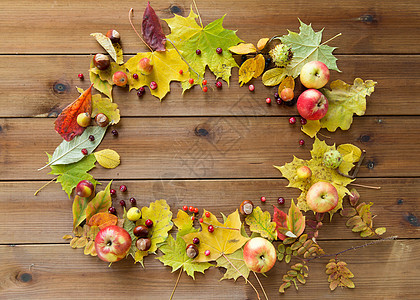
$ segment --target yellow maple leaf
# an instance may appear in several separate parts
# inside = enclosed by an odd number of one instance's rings
[[[137,73],[139,77],[135,80],[132,76],[128,76],[128,82],[130,90],[134,88],[135,89],[145,86],[149,86],[152,81],[157,82],[157,87],[155,90],[151,90],[151,94],[161,99],[170,91],[170,81],[187,81],[190,77],[188,65],[183,61],[175,49],[169,49],[161,53],[157,51],[151,52],[139,53],[135,56],[131,58],[126,62],[125,66],[131,74]],[[153,67],[153,71],[148,75],[142,75],[138,67],[138,63],[143,58],[149,58]],[[182,74],[180,74],[179,70],[183,70]]]

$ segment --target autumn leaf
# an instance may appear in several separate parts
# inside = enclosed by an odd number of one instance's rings
[[[149,86],[152,81],[157,82],[157,88],[154,90],[150,90],[151,94],[161,99],[170,91],[170,81],[188,81],[190,74],[188,71],[188,66],[180,57],[175,49],[170,49],[164,52],[151,52],[139,53],[127,61],[125,65],[131,74],[136,73],[140,77],[136,80],[129,76],[128,81],[130,89],[138,89],[144,86]],[[150,59],[153,66],[153,71],[148,75],[142,75],[138,67],[139,61],[145,57]],[[179,70],[183,70],[183,74],[180,74]]]
[[[98,182],[93,178],[93,176],[87,173],[89,171],[95,167],[96,158],[92,155],[87,155],[81,160],[77,162],[65,165],[55,165],[51,166],[51,172],[48,174],[58,175],[56,181],[60,183],[63,189],[67,194],[69,198],[73,190],[81,180],[87,180],[91,182],[95,187]],[[47,154],[50,158],[52,157]]]
[[[118,61],[117,54],[113,45],[113,44],[109,38],[101,33],[91,33],[90,35],[94,37],[99,44],[103,47],[112,58],[114,61]]]
[[[321,125],[319,120],[307,120],[307,122],[306,124],[302,126],[301,130],[306,134],[312,138],[314,138],[321,128]]]
[[[199,272],[204,273],[205,270],[209,268],[214,265],[207,262],[196,262],[191,258],[187,256],[186,249],[186,244],[184,240],[177,234],[176,240],[170,235],[164,244],[159,248],[164,254],[164,255],[157,258],[159,260],[166,266],[172,267],[172,272],[174,272],[180,268],[184,271],[195,280],[194,272]]]
[[[258,206],[245,218],[246,224],[250,226],[250,230],[253,232],[259,233],[262,237],[267,238],[271,240],[275,240],[277,238],[276,223],[271,221],[271,214],[267,211],[263,212],[259,206]]]
[[[216,20],[204,27],[196,22],[197,15],[191,10],[189,16],[185,18],[179,15],[175,15],[172,19],[165,19],[171,30],[171,34],[166,37],[170,40],[181,53],[185,59],[196,72],[202,77],[204,76],[206,65],[217,78],[221,78],[229,84],[229,79],[231,75],[231,69],[238,66],[228,49],[233,46],[243,41],[237,37],[235,31],[224,29],[222,25],[224,17]],[[215,50],[220,47],[223,52],[219,55]],[[195,54],[197,49],[201,51],[200,55]],[[173,46],[168,45],[169,49]]]
[[[125,207],[123,209],[123,227],[129,234],[131,238],[132,242],[132,243],[128,252],[126,256],[127,258],[130,254],[131,255],[135,261],[134,263],[136,263],[136,252],[140,252],[137,248],[136,245],[137,238],[134,234],[133,231],[136,226],[136,223],[132,221],[127,218],[127,211]],[[139,260],[143,266],[143,262],[142,259],[139,259]],[[145,252],[147,256],[147,251],[141,251],[141,252]]]
[[[117,58],[116,62],[120,65],[122,65],[124,63],[123,56],[123,51],[121,45],[118,43],[113,43],[113,46],[115,50],[117,57]]]
[[[173,219],[173,222],[178,229],[178,231],[177,235],[182,236],[189,233],[199,231],[193,227],[193,221],[188,213],[185,212],[181,210],[179,210],[177,214],[177,218]]]
[[[306,202],[306,194],[310,187],[317,182],[322,181],[330,182],[337,190],[339,197],[339,202],[335,209],[334,209],[329,212],[331,216],[337,211],[342,208],[342,201],[344,196],[351,192],[345,187],[354,180],[341,175],[336,170],[328,168],[323,165],[323,157],[325,152],[336,149],[335,145],[329,146],[324,142],[315,137],[315,139],[311,153],[312,159],[310,160],[304,160],[294,157],[292,162],[279,167],[275,166],[289,181],[288,187],[294,187],[300,189],[302,192],[298,199],[297,207],[301,210],[306,211],[310,209]],[[308,166],[311,170],[313,175],[308,180],[300,180],[297,176],[296,170],[302,166]]]
[[[293,199],[291,202],[291,207],[289,208],[289,212],[287,216],[287,227],[292,233],[298,237],[304,232],[305,226],[305,217],[296,205],[295,205]]]
[[[287,214],[280,210],[276,207],[274,206],[273,222],[277,223],[276,224],[277,236],[280,240],[283,240],[287,237],[282,233],[285,233],[287,230]]]
[[[122,66],[114,62],[111,62],[109,67],[105,70],[101,70],[94,66],[88,71],[99,76],[100,80],[104,82],[108,82],[108,84],[113,85],[115,84],[112,78],[114,73],[121,71],[125,73],[126,73],[126,68],[124,65]],[[96,89],[95,85],[94,86]]]
[[[255,46],[251,43],[240,43],[240,44],[233,46],[229,47],[229,49],[228,50],[235,54],[244,55],[257,52],[257,50]]]
[[[230,254],[234,252],[243,246],[249,238],[244,237],[240,232],[242,223],[241,223],[238,211],[237,210],[229,215],[223,224],[219,222],[215,216],[212,213],[209,218],[205,218],[206,222],[201,223],[201,232],[186,234],[183,238],[186,244],[191,244],[194,237],[198,237],[200,241],[198,245],[199,254],[194,260],[198,262],[205,262],[215,260],[217,260],[220,256]],[[208,230],[209,223],[216,229],[211,234]],[[203,253],[207,250],[210,250],[210,255],[207,256]]]
[[[369,80],[364,81],[360,78],[356,78],[353,85],[350,85],[340,80],[333,81],[330,85],[330,90],[324,88],[320,91],[327,97],[329,105],[327,113],[320,121],[322,128],[326,128],[330,131],[334,131],[339,127],[343,130],[348,130],[352,124],[353,118],[353,114],[360,116],[364,115],[366,108],[366,96],[370,96],[373,93],[376,82]]]
[[[262,77],[262,81],[264,85],[269,86],[274,86],[281,83],[286,76],[287,75],[284,68],[274,68],[265,72]]]
[[[241,248],[232,253],[224,256],[220,256],[216,261],[217,263],[217,267],[222,267],[226,269],[226,271],[221,279],[221,280],[226,279],[233,279],[235,280],[241,276],[248,278],[250,271],[246,265],[243,258],[243,249]]]
[[[120,163],[120,158],[119,154],[115,151],[110,149],[103,149],[105,150],[98,151],[93,153],[96,159],[101,166],[105,168],[111,169],[117,167]]]
[[[79,161],[85,157],[81,150],[86,149],[90,153],[99,145],[102,140],[105,133],[107,127],[91,126],[86,128],[82,135],[76,137],[72,140],[68,142],[64,140],[62,142],[55,150],[52,156],[49,160],[48,164],[37,170],[42,170],[48,166],[53,165],[70,164]],[[95,137],[95,141],[90,141],[89,136],[92,135]]]
[[[288,35],[284,35],[280,39],[283,44],[290,46],[293,53],[293,58],[290,63],[285,68],[288,75],[292,76],[295,78],[299,75],[302,68],[307,62],[314,61],[320,61],[326,64],[329,69],[339,71],[339,70],[336,64],[336,59],[332,53],[336,48],[325,45],[325,42],[321,44],[323,29],[317,33],[312,29],[311,24],[308,25],[299,20],[300,24],[300,34],[290,31]]]
[[[85,128],[81,126],[77,123],[77,116],[81,113],[91,113],[91,94],[92,84],[81,96],[72,103],[65,108],[60,114],[55,121],[55,128],[56,132],[60,134],[65,141],[71,141],[75,136],[79,136],[84,132]]]
[[[149,1],[144,12],[142,24],[142,34],[145,41],[154,51],[166,51],[165,45],[166,39],[161,26],[160,21],[154,10],[150,5]]]
[[[96,73],[95,66],[93,63],[93,57],[90,64],[90,65],[89,75],[90,81],[93,86],[95,89],[109,97],[112,102],[112,94],[113,84],[111,84],[106,80],[101,80],[100,76]]]
[[[291,76],[286,76],[279,85],[278,90],[279,95],[281,94],[282,90],[286,88],[290,88],[290,89],[294,90],[295,84],[294,78]]]
[[[102,95],[96,94],[92,96],[92,111],[91,116],[94,118],[98,113],[102,113],[106,115],[108,118],[111,125],[116,124],[120,121],[120,112],[116,103],[112,103],[112,101],[108,98],[104,98],[100,96]]]
[[[87,205],[89,201],[88,198],[81,197],[77,195],[74,198],[74,199],[72,207],[73,217],[73,229],[74,229],[82,223],[86,218],[86,211]]]
[[[94,198],[88,203],[86,210],[86,220],[88,224],[90,219],[93,215],[94,215],[100,212],[107,212],[108,208],[112,206],[111,194],[110,193],[110,187],[112,182],[111,180],[107,186],[106,186],[105,190],[98,192]]]
[[[118,218],[116,215],[111,214],[107,212],[101,212],[96,214],[91,217],[88,223],[88,226],[98,226],[100,230],[101,229],[104,228],[108,226],[115,225],[117,224]]]

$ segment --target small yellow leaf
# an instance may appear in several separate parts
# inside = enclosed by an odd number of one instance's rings
[[[63,239],[67,240],[68,239],[72,239],[73,237],[72,236],[67,234],[68,235],[64,235],[63,238]]]
[[[84,252],[85,255],[90,255],[92,251],[92,248],[95,248],[95,245],[93,240],[92,240],[90,241],[89,241],[85,247]]]
[[[242,55],[256,52],[257,50],[253,44],[251,43],[241,43],[235,46],[229,47],[229,51],[230,51],[236,54],[242,54]]]
[[[381,235],[385,233],[386,232],[386,228],[384,227],[379,227],[381,228],[377,228],[376,227],[375,232],[377,235]]]
[[[117,61],[117,55],[114,47],[110,39],[101,33],[92,33],[91,36],[93,36],[97,41],[108,53],[114,60],[115,61]]]
[[[76,248],[76,244],[79,239],[79,237],[75,237],[70,241],[70,245],[72,248]]]
[[[257,43],[257,49],[261,51],[263,48],[264,50],[264,48],[269,40],[269,38],[261,38]]]
[[[284,68],[274,68],[265,72],[262,77],[262,81],[264,85],[269,86],[274,86],[280,83],[286,76],[286,72]]]
[[[286,76],[286,78],[284,78],[280,84],[278,89],[278,93],[281,94],[281,91],[286,88],[290,88],[290,89],[294,90],[295,84],[294,78],[291,76]]]
[[[254,59],[255,63],[255,71],[253,75],[254,78],[258,78],[264,71],[265,67],[265,59],[263,55],[262,54],[258,54]]]
[[[114,43],[113,46],[115,50],[117,58],[116,62],[120,65],[122,65],[124,63],[123,58],[123,53],[121,45],[118,43]]]
[[[81,238],[77,240],[79,241],[76,241],[74,245],[76,249],[77,248],[82,248],[86,246],[87,242],[87,238],[85,237],[81,237]]]
[[[117,167],[120,163],[120,158],[119,154],[115,151],[110,149],[107,149],[95,152],[94,153],[95,157],[100,165],[105,168],[111,169]]]
[[[301,127],[301,130],[306,134],[312,138],[315,137],[315,136],[321,128],[320,121],[318,120],[307,120],[307,123]]]
[[[342,155],[344,157],[342,158],[351,163],[358,162],[361,156],[362,152],[359,148],[351,144],[342,144],[337,147],[337,149]],[[349,156],[347,155],[351,153],[353,155]],[[349,161],[348,158],[352,159]]]
[[[246,60],[241,66],[239,70],[239,80],[240,86],[250,81],[253,77],[255,72],[256,66],[256,62],[253,58],[249,58],[251,59]]]

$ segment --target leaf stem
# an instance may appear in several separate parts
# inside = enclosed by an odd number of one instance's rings
[[[184,269],[180,268],[180,271],[174,287],[169,299],[170,300],[172,300],[174,294],[177,286],[180,280],[181,275],[182,275],[183,270]]]
[[[36,195],[44,188],[52,182],[58,178],[58,176],[52,179],[48,182],[45,184],[34,193],[34,196],[38,196]]]
[[[207,225],[211,225],[216,228],[219,228],[231,230],[235,230],[239,231],[241,229],[227,227],[219,226],[210,224],[210,223],[204,221],[203,223]]]
[[[246,283],[249,283],[252,288],[253,288],[257,295],[258,300],[261,300],[260,296],[257,290],[253,284],[239,271],[236,267],[228,258],[224,253],[221,253],[222,255],[232,266],[245,280]]]
[[[151,52],[154,52],[152,48],[147,44],[137,31],[134,26],[132,22],[133,8],[131,8],[129,12],[129,20],[130,24],[137,35],[145,45],[149,48]]]
[[[337,256],[342,254],[348,251],[355,250],[362,248],[382,242],[392,240],[394,240],[398,238],[398,236],[393,236],[382,239],[374,240],[374,241],[357,246],[354,246],[341,251],[333,254],[326,254],[318,256],[316,256],[305,260],[308,262],[315,259],[327,257]]]
[[[323,45],[329,42],[338,37],[342,35],[342,33],[340,33],[338,34],[333,37],[322,43],[320,44]]]
[[[166,37],[166,40],[169,41],[177,52],[178,54],[181,58],[188,66],[198,77],[198,79],[201,77],[191,66],[185,59],[181,54],[172,41]]]
[[[202,28],[203,28],[203,25],[199,11],[195,0],[193,0],[194,5],[197,12],[198,17]]]
[[[268,297],[263,286],[258,277],[256,273],[257,272],[252,271],[254,274],[263,292],[266,299],[268,300]]]

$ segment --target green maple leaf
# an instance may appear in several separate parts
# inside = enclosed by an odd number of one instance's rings
[[[191,10],[187,18],[177,15],[170,19],[165,19],[171,30],[171,34],[166,37],[173,42],[176,47],[181,53],[185,59],[196,72],[203,78],[207,65],[217,78],[221,78],[228,83],[231,75],[231,68],[238,66],[228,48],[243,41],[236,36],[236,31],[224,29],[222,25],[224,17],[216,20],[204,27],[196,22],[197,15]],[[216,51],[220,47],[223,51],[220,55]],[[202,50],[200,55],[195,54],[197,49]],[[184,89],[190,86],[187,84],[183,84]]]
[[[312,29],[311,24],[308,25],[299,20],[300,24],[300,34],[290,31],[288,35],[284,35],[280,39],[283,44],[290,46],[293,53],[293,58],[289,65],[286,66],[286,70],[290,76],[297,77],[300,73],[301,69],[307,62],[314,61],[321,61],[331,70],[335,70],[340,72],[336,64],[336,59],[332,53],[337,48],[325,45],[325,43],[321,43],[323,29],[317,33]]]
[[[248,278],[250,270],[246,265],[243,258],[243,249],[241,248],[231,254],[225,256],[229,259],[227,259],[223,256],[219,257],[216,261],[217,263],[217,267],[222,267],[226,269],[225,275],[220,280],[227,279],[233,279],[236,281],[237,278],[241,276]]]
[[[263,237],[273,240],[277,239],[276,223],[271,221],[271,217],[268,211],[263,212],[259,206],[257,206],[250,215],[245,218],[246,223],[250,226],[250,231],[258,233]]]
[[[51,172],[48,174],[58,175],[57,182],[61,183],[62,188],[67,194],[69,198],[73,190],[81,180],[89,180],[95,187],[98,182],[93,178],[93,176],[87,173],[89,171],[95,167],[96,158],[92,153],[79,161],[74,163],[63,165],[51,165]],[[51,156],[47,153],[50,161]]]
[[[310,187],[317,182],[322,181],[330,182],[337,190],[339,198],[339,202],[335,209],[334,209],[329,212],[331,216],[342,207],[342,201],[344,196],[351,193],[346,187],[349,184],[354,180],[341,175],[336,170],[328,168],[323,165],[323,157],[325,152],[336,149],[335,145],[329,146],[324,142],[315,137],[315,139],[311,153],[312,160],[304,160],[294,157],[293,161],[282,166],[275,166],[289,182],[288,187],[294,187],[300,189],[302,192],[298,199],[298,208],[304,211],[308,211],[310,209],[306,201],[306,194]],[[345,156],[344,155],[346,163],[339,166],[340,172],[347,175],[358,159],[357,156],[353,158],[353,151],[351,153]],[[303,180],[299,179],[297,176],[296,170],[302,166],[307,166],[311,169],[312,175],[309,179]],[[352,145],[354,147],[358,149],[357,147]]]

